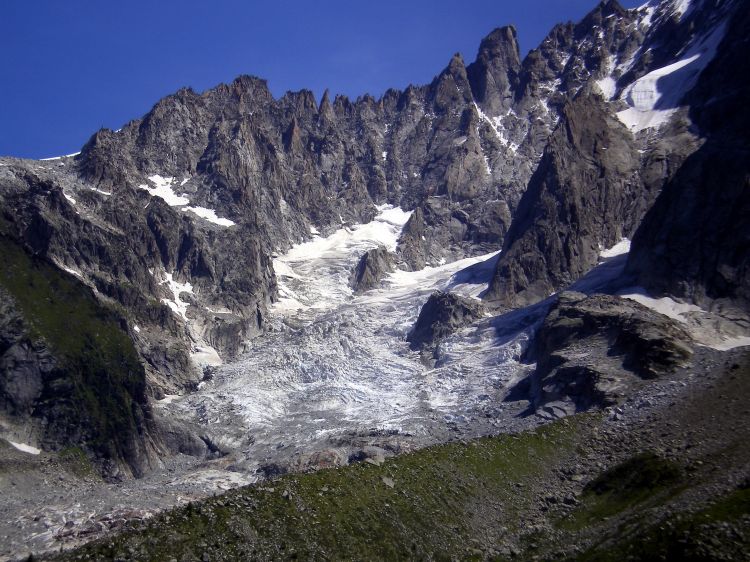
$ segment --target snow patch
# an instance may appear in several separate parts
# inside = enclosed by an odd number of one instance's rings
[[[35,455],[39,455],[41,452],[41,450],[28,444],[18,443],[12,441],[8,441],[13,447],[20,451],[30,454]]]
[[[76,205],[77,203],[75,199],[69,195],[67,193],[63,192],[64,197],[73,205]]]
[[[639,14],[639,18],[638,22],[639,26],[650,27],[656,10],[656,6],[653,0],[649,0],[649,1],[638,7],[636,9]]]
[[[651,71],[623,89],[620,98],[630,107],[617,113],[617,117],[634,133],[649,128],[657,128],[667,122],[677,110],[684,95],[692,88],[701,72],[714,57],[719,43],[724,35],[725,24],[721,24],[688,51],[682,59],[671,64]]]
[[[629,253],[631,244],[630,240],[626,238],[622,238],[620,241],[610,248],[601,250],[599,255],[600,259],[605,259]]]
[[[83,275],[80,272],[65,266],[61,266],[63,270],[64,270],[69,273],[82,279],[83,279]]]
[[[685,324],[688,320],[683,316],[692,312],[702,312],[701,308],[695,305],[679,302],[669,297],[655,298],[649,296],[646,290],[641,287],[632,287],[618,292],[619,296],[635,301],[657,312]]]
[[[616,80],[610,75],[596,81],[596,83],[603,95],[605,99],[608,101],[614,98],[616,91]]]
[[[233,226],[237,224],[229,219],[217,217],[215,210],[197,206],[186,206],[191,202],[185,193],[178,195],[172,187],[178,182],[174,177],[164,177],[158,174],[154,174],[146,178],[154,185],[152,187],[146,184],[142,184],[137,187],[148,192],[152,196],[160,197],[169,205],[175,207],[182,207],[183,212],[190,212],[214,224],[225,227]],[[181,181],[180,186],[186,185],[190,178],[186,178]]]
[[[186,205],[191,201],[185,196],[177,195],[171,187],[175,182],[175,177],[166,177],[156,174],[148,177],[148,179],[155,187],[151,187],[145,183],[138,186],[141,189],[148,191],[150,195],[162,198],[169,206],[181,206]]]
[[[195,207],[191,206],[183,209],[182,211],[191,212],[208,221],[221,226],[228,227],[233,226],[237,223],[225,218],[219,218],[214,210],[201,207]]]
[[[192,285],[188,282],[184,283],[180,283],[173,278],[173,274],[169,273],[165,274],[166,279],[162,283],[167,285],[173,296],[173,299],[162,299],[162,302],[169,306],[172,310],[186,321],[187,321],[186,311],[190,303],[181,300],[181,294],[186,293],[193,294],[193,290]]]
[[[502,145],[509,148],[514,152],[517,150],[518,146],[510,141],[505,135],[505,131],[502,124],[502,120],[503,116],[499,116],[491,118],[483,112],[476,102],[473,102],[475,109],[482,120],[488,124],[498,140],[500,141]]]
[[[79,152],[77,152],[65,155],[47,158],[43,158],[39,160],[41,161],[53,161],[76,156],[80,154],[80,150]]]
[[[675,0],[673,6],[673,14],[677,15],[680,21],[692,10],[692,0]]]

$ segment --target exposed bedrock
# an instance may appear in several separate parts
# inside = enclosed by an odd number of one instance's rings
[[[573,292],[562,292],[536,334],[532,345],[527,352],[527,358],[536,362],[536,369],[530,377],[521,382],[516,392],[527,396],[531,403],[531,410],[545,416],[560,416],[618,403],[651,379],[663,376],[688,363],[692,355],[692,339],[679,323],[631,300],[607,295],[588,296]]]

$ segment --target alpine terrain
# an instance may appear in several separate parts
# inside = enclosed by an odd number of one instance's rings
[[[101,129],[74,155],[38,161],[0,157],[0,559],[98,560],[397,559],[744,560],[750,550],[750,10],[744,0],[653,0],[631,11],[604,0],[579,22],[556,25],[539,46],[521,59],[514,27],[498,27],[482,40],[473,62],[455,55],[430,83],[353,99],[302,90],[274,98],[263,79],[246,75],[201,93],[181,89],[117,131]]]

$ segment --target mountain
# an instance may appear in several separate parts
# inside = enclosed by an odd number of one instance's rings
[[[514,27],[499,27],[481,41],[475,60],[467,65],[458,53],[429,84],[356,99],[291,91],[276,100],[260,77],[243,76],[199,94],[186,88],[159,101],[147,114],[116,131],[101,129],[73,156],[41,161],[0,158],[0,252],[7,266],[0,276],[0,434],[20,452],[36,451],[55,471],[92,462],[93,472],[132,490],[134,504],[156,511],[216,489],[296,471],[366,462],[380,466],[384,457],[441,442],[523,430],[582,411],[620,407],[651,396],[665,378],[677,377],[687,385],[711,363],[731,377],[723,352],[750,343],[748,96],[748,16],[741,0],[662,0],[630,10],[604,0],[579,22],[556,25],[539,46],[521,59]],[[47,480],[47,465],[22,456],[26,485]],[[60,537],[115,528],[109,519],[88,519]],[[111,497],[111,487],[83,479],[89,502]],[[73,521],[71,499],[60,494],[54,516]],[[49,548],[50,536],[34,528],[40,549]],[[668,425],[660,399],[652,413]]]

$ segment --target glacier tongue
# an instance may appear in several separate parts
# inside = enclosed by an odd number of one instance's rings
[[[160,405],[179,417],[202,425],[212,441],[233,452],[244,470],[252,472],[267,463],[291,464],[315,452],[336,450],[344,460],[359,447],[375,445],[391,450],[401,450],[445,440],[456,434],[480,434],[490,432],[507,388],[523,369],[517,363],[528,336],[522,327],[500,336],[496,319],[488,318],[444,341],[438,368],[428,370],[404,340],[432,290],[455,290],[466,295],[477,295],[486,287],[497,254],[478,256],[415,272],[395,271],[376,289],[355,297],[348,285],[350,272],[363,252],[382,244],[392,250],[409,214],[399,209],[381,206],[379,215],[370,223],[340,229],[327,237],[317,237],[292,249],[274,261],[282,298],[272,309],[271,331],[251,342],[249,352],[237,362],[218,367],[213,378],[195,394]]]

